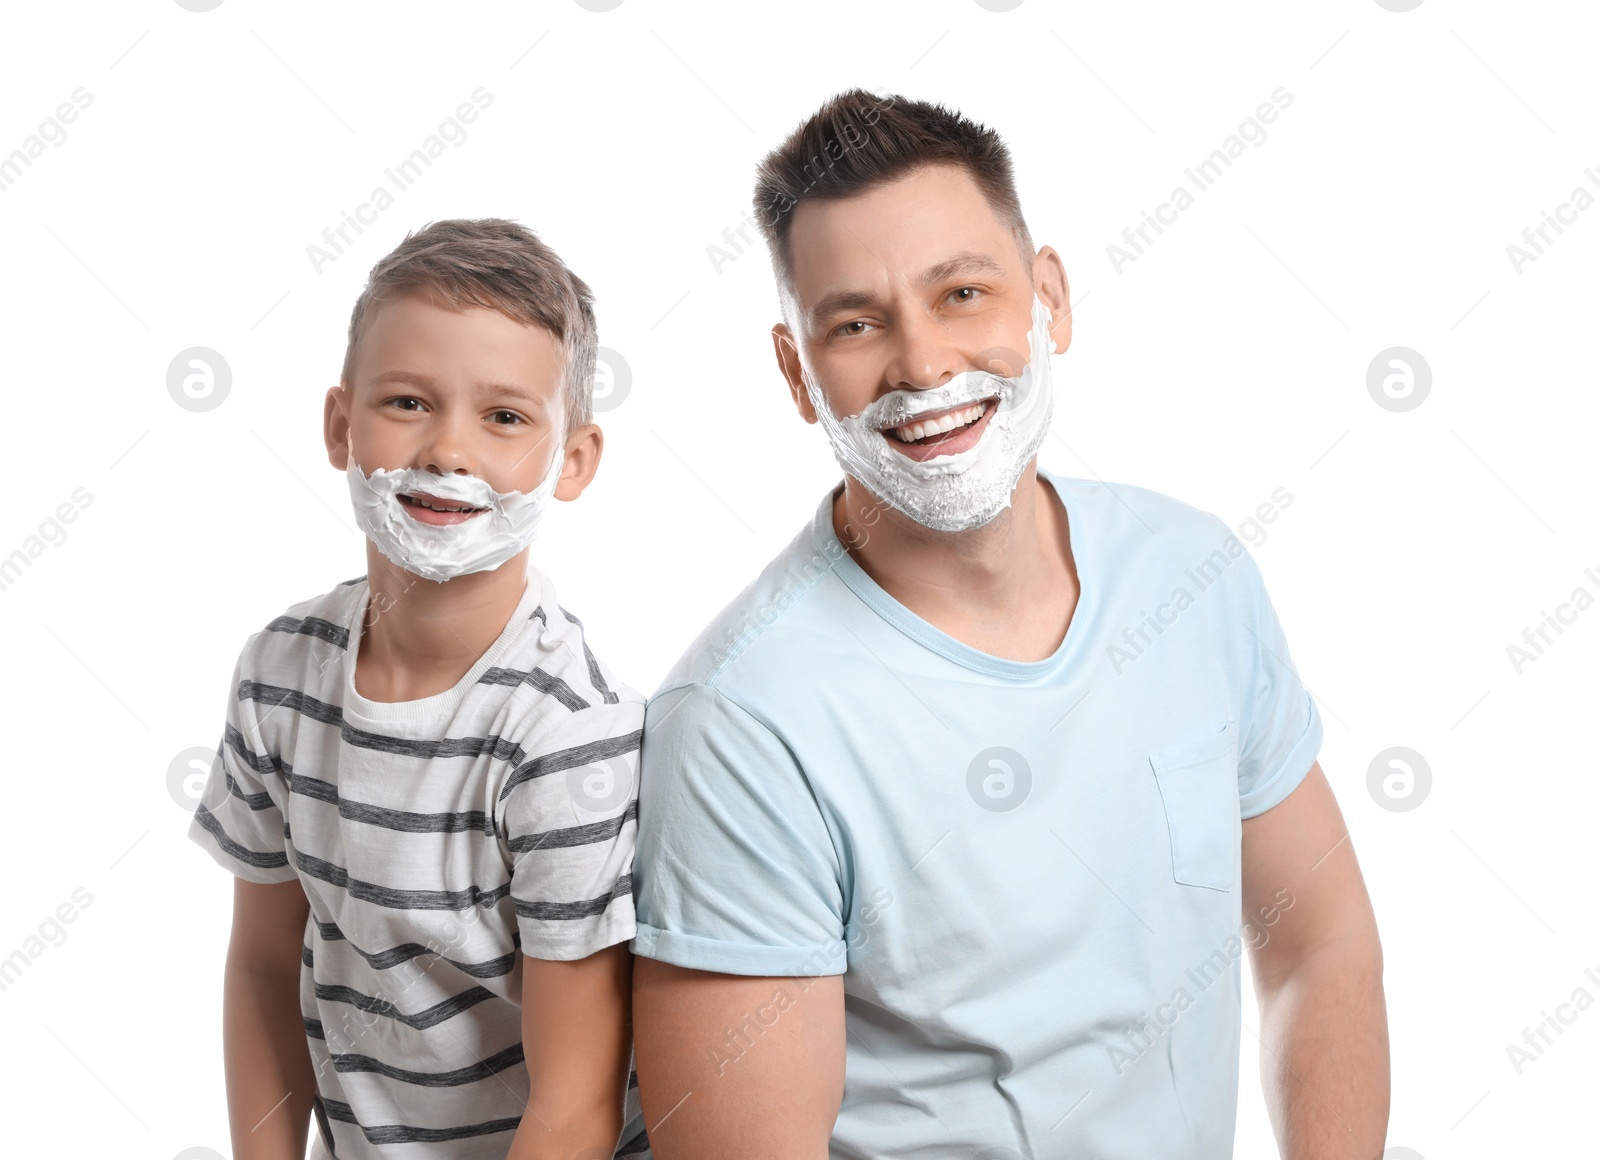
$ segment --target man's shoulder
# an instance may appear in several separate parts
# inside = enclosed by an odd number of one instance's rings
[[[1230,534],[1226,524],[1215,514],[1162,491],[1126,482],[1078,478],[1040,468],[1040,473],[1056,484],[1057,490],[1066,497],[1069,509],[1075,506],[1095,525],[1116,535],[1207,540]]]
[[[1128,483],[1070,477],[1051,472],[1041,472],[1052,479],[1072,510],[1079,511],[1088,527],[1082,542],[1074,532],[1075,550],[1087,544],[1100,551],[1115,571],[1127,575],[1147,568],[1162,572],[1191,567],[1206,561],[1226,567],[1239,560],[1250,560],[1249,549],[1264,541],[1268,533],[1264,524],[1275,520],[1279,511],[1293,502],[1293,496],[1280,487],[1235,529],[1213,512],[1156,489]]]
[[[1203,591],[1223,594],[1207,598],[1206,605],[1230,625],[1265,601],[1265,582],[1252,550],[1267,541],[1281,512],[1294,502],[1293,494],[1279,486],[1243,518],[1230,524],[1215,513],[1154,489],[1128,484],[1057,477],[1070,499],[1075,497],[1090,529],[1089,550],[1101,553],[1100,570],[1116,579],[1121,592],[1142,593],[1148,587],[1194,596]]]
[[[733,673],[746,680],[765,670],[803,667],[803,651],[816,647],[831,619],[828,604],[837,594],[837,584],[829,584],[837,558],[845,549],[834,540],[817,543],[809,519],[789,543],[764,565],[760,572],[704,626],[667,674],[653,696],[691,685],[704,685],[728,691],[735,683]]]

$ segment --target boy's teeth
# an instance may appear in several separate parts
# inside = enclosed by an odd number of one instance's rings
[[[946,432],[975,421],[982,416],[986,406],[986,402],[980,402],[963,409],[949,413],[937,419],[916,422],[891,429],[894,435],[904,442],[912,442],[932,435]]]

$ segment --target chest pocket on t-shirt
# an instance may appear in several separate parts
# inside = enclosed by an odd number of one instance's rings
[[[1201,731],[1149,754],[1149,760],[1161,797],[1169,831],[1174,881],[1183,884],[1225,891],[1231,889],[1238,873],[1242,827],[1240,822],[1235,751],[1236,727],[1231,720],[1218,729]]]

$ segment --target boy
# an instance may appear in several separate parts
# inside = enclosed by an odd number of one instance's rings
[[[596,658],[528,549],[548,499],[575,500],[594,477],[604,441],[590,411],[597,338],[589,288],[531,233],[508,220],[439,221],[412,235],[375,266],[353,312],[341,382],[326,395],[324,425],[330,463],[346,473],[367,550],[367,574],[290,609],[247,640],[232,679],[224,740],[188,834],[236,877],[224,1003],[224,1055],[234,1160],[299,1160],[314,1110],[313,1156],[394,1160],[597,1160],[648,1155],[631,1067],[628,940],[635,934],[630,875],[637,823],[637,767],[645,700]]]

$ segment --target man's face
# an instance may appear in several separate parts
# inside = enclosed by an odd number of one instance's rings
[[[1036,263],[1025,260],[1016,237],[962,167],[940,164],[922,168],[848,199],[806,201],[797,206],[791,232],[795,298],[788,311],[793,330],[781,325],[774,333],[792,342],[835,416],[851,417],[890,391],[933,389],[964,371],[983,370],[1008,378],[1019,374],[1028,357]],[[957,453],[976,443],[996,410],[993,399],[921,417],[922,442],[907,443],[888,430],[881,434],[898,453],[917,459]],[[1065,350],[1065,310],[1055,310],[1057,350]],[[795,399],[807,421],[817,421],[809,399],[797,389]]]
[[[482,479],[497,491],[533,492],[554,462],[564,460],[562,391],[564,354],[552,333],[487,308],[449,309],[425,292],[412,292],[382,303],[359,341],[350,384],[330,392],[328,447],[332,464],[344,471],[351,457],[368,476],[376,469],[418,468],[440,474],[465,473]],[[465,522],[475,513],[430,509],[425,495],[399,497],[404,511],[420,522],[437,525]],[[464,506],[440,502],[439,508]]]

